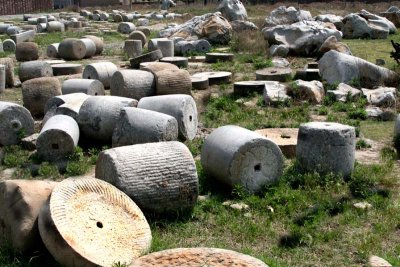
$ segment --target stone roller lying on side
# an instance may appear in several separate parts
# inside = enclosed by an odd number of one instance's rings
[[[166,114],[138,108],[123,108],[113,133],[112,142],[112,146],[114,147],[138,144],[147,143],[167,141],[175,141],[178,137],[178,124],[175,118]]]
[[[28,136],[34,133],[34,121],[31,114],[27,109],[20,105],[13,103],[0,101],[0,144],[4,146],[18,144],[23,136]]]
[[[47,46],[46,53],[47,57],[54,58],[58,58],[60,57],[58,53],[58,51],[59,43],[53,43],[55,44],[51,44]]]
[[[81,38],[83,39],[79,39],[85,44],[86,52],[84,58],[89,58],[93,57],[96,53],[96,46],[92,39],[86,38]]]
[[[98,63],[93,63],[86,66],[84,69],[82,76],[85,79],[93,79],[98,80],[103,83],[103,85],[105,89],[109,89],[110,87],[111,79],[113,75],[118,69],[116,65],[111,62],[96,62]]]
[[[59,21],[50,21],[48,22],[47,23],[47,27],[46,27],[48,32],[63,32],[65,31],[65,27],[64,23],[63,23]]]
[[[80,134],[78,125],[76,121],[72,118],[68,116],[64,115],[55,115],[48,120],[43,127],[37,140],[36,144],[38,156],[44,160],[49,161],[54,161],[66,159],[67,156],[73,153],[78,143]]]
[[[183,144],[175,141],[167,142],[151,143],[120,147],[106,150],[100,153],[96,166],[96,177],[111,183],[131,197],[140,208],[144,210],[161,214],[191,209],[196,204],[198,193],[198,178],[195,163],[192,155],[188,148]]]
[[[227,125],[216,129],[207,137],[202,148],[201,155],[201,163],[206,173],[226,184],[232,187],[236,185],[239,185],[249,192],[252,193],[262,190],[265,185],[275,182],[281,177],[283,170],[284,159],[280,148],[272,141],[256,133],[241,127],[231,125]]]
[[[136,28],[134,24],[130,22],[123,22],[119,24],[118,28],[118,32],[125,34],[129,34],[134,31],[135,31]]]
[[[114,96],[118,96],[127,97],[139,100],[144,97],[151,96],[155,95],[156,92],[155,87],[155,79],[153,74],[149,72],[141,70],[119,70],[114,73],[112,77],[111,82],[110,94]]]
[[[70,79],[65,81],[64,81],[62,85],[62,93],[63,95],[75,93],[83,93],[89,95],[97,96],[98,95],[105,95],[105,92],[103,84],[100,81],[92,79]]]
[[[3,45],[3,50],[7,52],[14,52],[16,49],[16,44],[13,40],[9,39],[5,39],[7,40],[4,40]]]
[[[146,97],[141,99],[138,104],[138,108],[141,108],[159,112],[169,115],[173,117],[177,120],[179,129],[179,138],[182,140],[193,140],[197,132],[198,121],[197,110],[196,104],[194,100],[191,96],[187,95],[176,94],[176,95],[155,96],[151,97]]]
[[[156,91],[157,95],[180,94],[186,94],[191,95],[192,84],[190,75],[187,70],[179,69],[168,69],[154,73],[156,80]]]
[[[17,44],[15,54],[17,61],[30,61],[37,60],[39,57],[39,48],[37,44],[32,42],[22,42],[24,43]]]
[[[42,77],[49,77],[53,76],[53,70],[50,64],[44,61],[42,61],[36,60],[38,61],[30,61],[21,63],[19,70],[19,77],[21,82],[23,82],[32,79]]]
[[[82,40],[74,38],[68,38],[66,39],[65,39],[59,44],[58,51],[60,57],[66,60],[80,60],[84,58],[86,54],[86,46],[84,42]]]
[[[95,44],[96,48],[96,55],[100,55],[102,52],[104,48],[104,43],[102,39],[97,36],[91,35],[86,35],[84,36],[83,37],[83,38],[87,38],[92,40]]]

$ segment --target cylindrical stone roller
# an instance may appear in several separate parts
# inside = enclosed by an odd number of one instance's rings
[[[154,39],[150,39],[147,45],[148,46],[148,50],[151,51],[159,49],[158,45],[158,41],[163,40],[168,40],[168,38],[152,38]]]
[[[58,58],[60,57],[58,53],[58,51],[59,43],[53,43],[55,44],[51,44],[47,46],[46,55],[50,58]]]
[[[129,22],[133,21],[134,17],[133,14],[124,14],[123,13],[122,18],[124,22]]]
[[[0,65],[0,93],[3,93],[6,87],[6,66],[1,64]]]
[[[139,31],[143,32],[147,38],[150,37],[151,33],[150,29],[146,27],[140,26],[141,27],[137,27],[136,30]]]
[[[83,102],[90,96],[86,95],[82,97],[76,97],[76,99],[71,99],[71,101],[66,102],[68,103],[63,104],[56,108],[55,114],[60,114],[68,116],[76,120],[77,120],[79,113],[81,107],[83,103]],[[73,94],[69,94],[72,95],[74,95],[79,94],[81,93],[77,93]]]
[[[22,25],[20,26],[22,30],[27,31],[32,30],[36,32],[37,30],[37,25]]]
[[[123,20],[123,18],[121,14],[117,14],[113,15],[113,18],[114,22],[122,22]]]
[[[206,53],[210,51],[212,47],[211,46],[211,45],[207,40],[203,39],[195,41],[194,41],[193,45],[194,45],[196,51],[202,53]]]
[[[155,85],[155,79],[153,74],[149,72],[140,70],[121,70],[115,72],[111,80],[111,89],[110,91],[111,95],[127,97],[139,100],[144,97],[148,96],[152,96],[156,94]]]
[[[50,21],[48,22],[47,23],[47,31],[50,32],[63,32],[65,31],[65,27],[64,23],[57,21]]]
[[[81,178],[72,178],[64,180],[55,187],[48,202],[43,207],[39,215],[38,226],[41,238],[49,251],[56,261],[66,267],[83,266],[113,266],[117,262],[131,263],[135,259],[147,252],[151,244],[151,232],[150,227],[143,213],[133,201],[125,194],[110,184],[95,178],[85,177]]]
[[[95,44],[96,48],[96,55],[100,55],[102,52],[104,47],[104,43],[102,39],[96,36],[92,35],[86,35],[82,37],[84,38],[88,38],[92,40]]]
[[[47,23],[41,23],[37,25],[36,30],[38,33],[42,33],[46,31],[47,27]]]
[[[14,87],[15,82],[14,71],[14,63],[13,59],[9,58],[0,58],[0,64],[5,65],[6,69],[6,86],[9,87]]]
[[[147,40],[146,36],[143,32],[139,31],[134,31],[129,34],[129,39],[134,40],[140,40],[142,42],[142,46],[144,46],[146,44]]]
[[[13,25],[10,24],[0,24],[0,34],[4,34],[7,33],[7,29]]]
[[[136,28],[134,24],[130,22],[123,22],[119,24],[118,29],[119,32],[125,34],[129,34],[135,30]]]
[[[63,95],[75,93],[84,93],[88,95],[92,95],[94,96],[101,95],[105,95],[104,87],[102,83],[100,81],[92,79],[70,79],[63,82],[62,87],[62,93]]]
[[[85,44],[82,40],[74,38],[68,38],[64,40],[59,44],[58,52],[60,57],[66,60],[79,60],[84,58],[86,54],[86,48]]]
[[[66,104],[75,106],[79,105],[80,107],[86,99],[90,97],[90,96],[83,93],[73,93],[71,94],[54,96],[47,101],[45,106],[44,108],[44,112],[45,114],[52,110],[56,111],[59,107]],[[70,116],[74,118],[77,116],[73,115],[75,116]],[[63,115],[67,115],[69,114],[65,114]]]
[[[109,17],[109,14],[105,12],[104,12],[100,14],[100,20],[103,21],[108,21]]]
[[[191,78],[192,84],[192,88],[198,90],[204,90],[209,88],[209,80],[207,76],[203,76],[195,77],[192,76]]]
[[[173,57],[174,55],[174,44],[172,40],[159,40],[157,43],[158,48],[160,49],[163,55],[163,57]]]
[[[82,73],[82,65],[80,64],[62,63],[60,64],[53,64],[52,66],[53,74],[54,76],[69,75],[77,74]]]
[[[82,77],[85,79],[94,79],[98,80],[103,83],[104,88],[106,89],[110,88],[110,85],[111,79],[113,75],[118,69],[116,65],[111,62],[96,62],[98,63],[93,63],[86,66],[84,69]]]
[[[24,106],[30,111],[33,116],[40,116],[44,114],[45,110],[45,106],[48,100],[53,97],[61,94],[61,87],[60,83],[58,79],[53,77],[42,77],[29,80],[22,83],[22,94]]]
[[[28,136],[34,133],[34,121],[31,114],[27,109],[20,105],[13,103],[0,101],[0,144],[4,146],[13,145],[18,144],[23,137]]]
[[[48,120],[45,124],[41,131],[36,143],[37,150],[38,156],[44,160],[51,161],[55,161],[65,159],[67,156],[72,154],[79,141],[79,127],[75,120],[69,116],[63,115],[55,115]]]
[[[112,139],[112,135],[121,110],[124,107],[137,107],[137,101],[133,99],[115,96],[91,96],[84,102],[79,111],[78,122],[83,135],[88,138],[91,138],[98,141],[111,143]]]
[[[86,48],[86,52],[84,58],[89,58],[95,55],[96,53],[96,46],[94,42],[91,39],[87,38],[82,38],[81,41],[84,42]]]
[[[341,175],[345,177],[349,177],[354,169],[355,155],[355,128],[350,126],[337,123],[325,122],[309,122],[301,125],[299,129],[297,146],[296,149],[296,157],[299,167],[305,171],[310,172],[318,172],[322,174],[332,173],[336,175]]]
[[[151,143],[120,147],[106,150],[100,153],[96,166],[96,177],[111,183],[131,197],[138,205],[141,209],[159,213],[177,212],[190,209],[195,205],[198,194],[198,179],[194,160],[189,150],[184,144],[175,141],[167,142]]]
[[[175,118],[166,114],[138,108],[122,108],[119,119],[117,123],[113,134],[112,143],[113,147],[155,142],[168,141],[175,141],[178,137],[178,124]]]
[[[28,18],[27,22],[29,23],[27,24],[33,25],[37,25],[38,23],[38,18]]]
[[[19,71],[19,77],[21,82],[23,82],[27,80],[42,77],[49,77],[53,76],[53,71],[51,65],[43,61],[27,61],[29,62],[25,62],[21,63]]]
[[[7,33],[9,36],[17,34],[21,32],[23,30],[20,27],[16,26],[11,26],[7,28]]]
[[[171,69],[160,71],[155,73],[156,81],[156,89],[157,95],[176,94],[191,94],[191,90],[192,86],[190,74],[187,70],[179,69],[175,70]]]
[[[4,39],[3,46],[3,50],[7,52],[14,52],[16,49],[16,45],[14,41],[10,39],[6,39],[5,41]]]
[[[96,21],[100,21],[100,19],[101,19],[99,14],[93,14],[92,17],[93,20]]]
[[[179,53],[184,55],[195,51],[195,47],[193,43],[191,42],[186,41],[182,41],[175,43],[174,49],[176,53]]]
[[[46,16],[42,16],[42,17],[37,18],[37,23],[47,23],[48,21]]]
[[[140,63],[140,69],[146,71],[153,73],[153,74],[164,70],[178,70],[179,68],[175,65],[169,63],[163,62],[142,62],[144,63]]]
[[[216,129],[207,137],[201,151],[201,162],[204,170],[213,177],[232,187],[236,185],[240,185],[246,190],[251,193],[259,191],[267,184],[277,181],[282,176],[284,160],[283,155],[279,147],[272,141],[254,132],[238,126],[228,125]]]
[[[159,112],[172,116],[177,120],[179,129],[179,138],[183,140],[191,140],[195,137],[197,130],[198,123],[197,110],[196,104],[194,100],[190,95],[171,95],[159,96],[147,97],[143,98],[139,101],[138,108],[142,108]]]
[[[140,40],[126,40],[124,43],[124,51],[128,56],[129,58],[134,57],[140,56],[142,53],[142,44]]]
[[[149,24],[149,20],[145,18],[138,18],[137,23],[138,26],[148,26]]]
[[[39,57],[39,48],[37,44],[32,42],[25,42],[17,44],[16,49],[15,56],[16,54],[16,59],[19,61],[30,61],[37,60]]]

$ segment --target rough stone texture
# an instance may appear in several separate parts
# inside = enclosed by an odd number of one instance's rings
[[[134,259],[144,254],[149,250],[151,242],[151,231],[149,225],[141,211],[131,199],[113,186],[95,178],[85,177],[66,179],[56,185],[48,202],[43,207],[39,215],[38,224],[41,238],[49,251],[56,261],[66,267],[79,266],[111,266],[117,262],[129,263]]]
[[[295,23],[301,21],[310,21],[312,20],[311,13],[308,11],[297,9],[293,7],[279,6],[279,7],[273,10],[268,17],[266,17],[264,26],[267,27],[271,27],[279,25],[287,25]]]
[[[91,96],[81,93],[73,93],[71,94],[61,95],[53,97],[47,101],[44,110],[45,116],[42,121],[42,126],[46,123],[48,119],[57,114],[70,116],[75,119],[77,119],[79,112],[80,108],[85,100]]]
[[[241,127],[228,125],[216,129],[207,137],[202,148],[201,155],[201,163],[206,173],[226,184],[232,187],[236,185],[241,185],[246,190],[251,193],[259,191],[268,183],[276,182],[282,174],[283,170],[283,156],[281,151],[277,145],[270,140],[260,135]]]
[[[276,68],[270,67],[272,68],[268,68],[257,70],[256,73],[256,80],[263,80],[272,81],[285,82],[290,81],[292,77],[292,70],[289,68]]]
[[[350,49],[345,43],[339,42],[335,36],[331,36],[327,38],[323,44],[322,44],[317,53],[318,56],[321,57],[327,52],[331,50],[335,50],[342,53],[349,55],[352,55]]]
[[[368,267],[392,267],[392,265],[384,259],[380,257],[376,256],[370,256],[368,260]]]
[[[195,51],[202,53],[206,53],[210,51],[212,47],[211,48],[211,44],[206,40],[204,39],[200,39],[202,40],[193,41],[193,44]]]
[[[82,73],[82,65],[80,64],[71,64],[64,63],[60,64],[54,64],[51,66],[53,71],[53,75],[56,76],[66,75],[70,75]]]
[[[88,38],[81,38],[83,39],[79,39],[85,44],[86,52],[84,58],[90,58],[96,54],[96,45],[92,39]]]
[[[337,87],[336,90],[329,90],[327,91],[327,95],[332,97],[336,99],[336,101],[346,102],[349,100],[353,100],[358,98],[361,97],[362,93],[361,90],[354,88],[344,83],[340,83]]]
[[[287,92],[295,98],[308,101],[315,104],[321,104],[323,101],[325,95],[324,88],[322,83],[318,81],[309,81],[297,80],[293,82],[293,83],[288,89],[290,90]]]
[[[46,53],[47,57],[52,58],[60,58],[59,53],[58,55],[58,51],[59,43],[53,43],[55,44],[51,44],[47,46],[47,48]]]
[[[34,30],[27,30],[29,31],[25,31],[18,34],[12,35],[10,37],[16,44],[29,41],[33,41],[34,40],[35,32]]]
[[[0,58],[0,63],[1,65],[5,65],[6,69],[6,86],[9,87],[14,87],[15,82],[14,71],[14,63],[12,59],[10,58]]]
[[[26,252],[38,249],[42,244],[37,225],[39,212],[41,208],[45,203],[50,195],[56,183],[51,181],[29,180],[5,180],[0,183],[0,222],[0,247],[6,243],[10,244],[14,251],[19,252]]]
[[[135,30],[136,29],[135,25],[131,22],[123,22],[119,24],[118,29],[119,32],[125,34],[129,34]]]
[[[75,148],[78,144],[80,132],[79,131],[79,127],[76,121],[72,118],[68,116],[64,115],[56,115],[47,120],[42,129],[36,143],[38,156],[44,160],[48,161],[52,161],[63,160],[74,152]]]
[[[316,171],[322,174],[326,174],[331,172],[336,175],[342,175],[345,177],[349,177],[354,169],[355,155],[355,131],[354,127],[349,126],[336,123],[326,122],[309,122],[301,125],[299,129],[296,157],[299,166],[303,171],[310,172]]]
[[[334,24],[337,29],[341,31],[343,27],[343,18],[342,16],[338,16],[333,14],[322,14],[320,15],[319,15],[314,18],[316,21],[327,22]]]
[[[204,90],[209,88],[209,80],[207,76],[199,77],[193,77],[192,75],[191,80],[192,84],[192,88],[198,90]]]
[[[187,70],[179,69],[173,70],[175,69],[169,69],[160,71],[154,73],[156,80],[156,95],[181,94],[186,94],[190,95],[192,86],[190,74]]]
[[[30,61],[37,60],[39,57],[39,48],[37,44],[32,42],[23,42],[25,43],[20,43],[16,45],[16,52],[15,50],[16,55],[16,59],[19,61]]]
[[[65,27],[64,23],[63,23],[59,21],[50,21],[48,22],[47,23],[47,27],[46,27],[48,32],[63,32],[65,31]]]
[[[139,100],[144,97],[148,96],[152,96],[156,94],[155,83],[155,79],[153,74],[147,71],[139,70],[119,70],[114,73],[112,77],[111,82],[110,94],[116,96],[120,96],[127,97]]]
[[[230,21],[234,21],[237,20],[242,21],[246,21],[248,17],[247,12],[242,2],[238,0],[223,0],[219,5],[217,9],[217,10],[221,12],[224,17]]]
[[[262,30],[265,40],[271,45],[284,45],[289,49],[289,53],[296,55],[309,56],[315,56],[318,50],[328,37],[335,36],[337,40],[341,40],[341,32],[335,29],[327,28],[323,22],[313,21],[302,21],[289,25],[281,25],[273,27],[267,27]]]
[[[370,104],[380,107],[394,107],[396,103],[396,99],[397,89],[393,87],[379,87],[379,88],[371,90],[367,89],[362,89],[363,94],[367,99]]]
[[[283,44],[279,45],[274,45],[270,46],[269,51],[269,55],[272,57],[287,57],[287,56],[289,53],[289,49],[286,45],[282,45]]]
[[[238,33],[245,31],[258,31],[259,29],[255,24],[249,21],[246,21],[237,20],[233,21],[230,21],[230,23],[234,32],[240,32]]]
[[[208,63],[217,63],[218,61],[223,62],[227,61],[232,62],[234,59],[234,54],[230,53],[207,53],[206,56],[205,62]]]
[[[110,88],[110,85],[111,79],[113,75],[118,69],[116,65],[111,62],[98,62],[87,65],[84,69],[82,77],[85,79],[94,79],[98,80],[103,83],[104,88],[106,89]]]
[[[257,93],[263,93],[263,92],[265,88],[265,81],[240,81],[234,83],[234,94],[238,96],[246,96],[250,94]]]
[[[157,49],[157,50],[152,51],[130,59],[130,64],[132,68],[139,68],[140,64],[144,62],[153,62],[158,60],[162,58],[163,56],[161,50]]]
[[[157,43],[157,48],[161,50],[163,57],[173,57],[174,55],[174,43],[172,40],[168,40],[168,39],[166,40],[159,40]]]
[[[174,117],[158,112],[137,108],[123,108],[113,133],[112,142],[113,147],[156,142],[167,141],[174,141],[178,139],[178,123]]]
[[[33,134],[34,130],[34,121],[29,111],[25,108],[20,105],[13,103],[0,101],[0,133],[1,131],[0,140],[0,144],[4,146],[18,144],[22,137]]]
[[[192,77],[199,78],[207,77],[209,81],[209,85],[222,84],[230,83],[232,79],[232,73],[230,72],[225,72],[221,71],[223,72],[202,72],[194,74]]]
[[[153,253],[140,257],[131,264],[130,267],[150,267],[154,266],[163,267],[177,266],[194,267],[208,266],[217,267],[230,267],[234,266],[249,267],[269,267],[260,260],[244,254],[239,253],[234,251],[216,248],[174,248]]]
[[[179,129],[179,138],[183,140],[193,140],[196,134],[197,130],[198,123],[197,110],[196,104],[194,100],[191,96],[185,95],[178,95],[166,95],[162,96],[146,97],[141,99],[138,104],[138,108],[141,108],[159,112],[169,115],[173,117],[177,120]]]
[[[0,94],[3,93],[6,87],[6,66],[1,64],[0,65]]]
[[[187,68],[188,66],[188,58],[186,57],[164,57],[159,61],[162,62],[172,64],[178,67],[179,68]]]
[[[400,10],[390,9],[390,8],[385,12],[380,13],[380,16],[384,17],[393,23],[396,27],[400,27]],[[397,6],[396,8],[398,9]]]
[[[28,136],[24,138],[22,138],[20,142],[21,146],[22,147],[27,150],[32,151],[36,150],[36,142],[39,135],[39,133],[35,133],[33,134]]]
[[[96,48],[96,55],[100,55],[102,52],[104,47],[104,43],[102,39],[97,36],[91,35],[86,35],[84,36],[83,37],[83,38],[87,38],[92,40],[95,44]]]
[[[86,54],[86,46],[84,42],[82,40],[74,38],[68,38],[66,39],[65,39],[59,44],[58,51],[60,57],[66,60],[80,60],[84,58]]]
[[[187,54],[196,51],[195,44],[194,42],[188,41],[179,41],[175,43],[175,45],[174,49],[176,54],[186,55]]]
[[[177,66],[170,63],[162,62],[142,62],[144,63],[140,63],[140,70],[146,71],[150,72],[154,74],[160,71],[167,70],[177,70],[179,69]]]
[[[80,126],[81,134],[88,138],[102,142],[107,142],[111,143],[113,132],[121,110],[124,107],[133,107],[137,106],[137,100],[123,97],[111,96],[90,96],[81,106],[77,120]]]
[[[161,213],[167,213],[176,212],[193,208],[196,202],[198,194],[198,178],[194,159],[188,148],[184,144],[175,141],[167,142],[151,143],[120,147],[106,150],[100,153],[96,166],[96,177],[111,183],[131,197],[138,205],[141,209],[152,212]]]
[[[16,45],[14,41],[10,39],[6,39],[5,41],[4,39],[3,46],[3,50],[6,52],[14,52],[16,49]]]
[[[296,128],[266,128],[268,129],[264,129],[256,130],[255,132],[269,139],[278,145],[282,152],[286,158],[295,158],[296,156],[296,149],[297,143],[298,129]]]
[[[140,56],[142,53],[142,44],[140,40],[126,40],[124,43],[124,51],[128,56],[130,58]]]
[[[98,95],[105,95],[105,92],[103,84],[100,81],[92,79],[71,79],[64,81],[62,85],[62,94],[82,93],[95,96]]]
[[[42,77],[29,80],[22,83],[22,94],[24,106],[30,111],[33,116],[41,116],[45,114],[44,109],[47,101],[51,98],[58,95],[62,95],[61,88],[61,84],[57,78],[49,77]]]
[[[347,83],[354,79],[360,80],[362,86],[369,88],[372,88],[383,84],[389,86],[397,86],[399,77],[396,73],[386,68],[375,65],[365,60],[352,56],[337,52],[337,51],[332,50],[324,54],[324,55],[319,61],[319,70],[321,75],[329,84],[333,84],[339,82]]]
[[[140,40],[142,44],[142,47],[144,47],[144,46],[147,42],[147,38],[145,34],[141,31],[132,31],[129,35],[129,39],[134,40]]]
[[[398,115],[396,119],[394,130],[394,136],[396,137],[400,137],[400,115]],[[399,149],[398,147],[397,149]]]
[[[285,102],[286,101],[290,99],[291,99],[287,94],[287,89],[285,85],[277,81],[264,81],[265,87],[264,91],[263,92],[263,96],[265,104],[270,105],[274,105]]]

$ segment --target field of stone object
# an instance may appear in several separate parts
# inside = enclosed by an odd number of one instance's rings
[[[189,148],[194,160],[187,174],[188,180],[193,179],[195,171],[199,179],[199,200],[190,203],[174,202],[174,206],[195,204],[190,214],[175,212],[168,203],[164,203],[172,212],[166,217],[153,212],[145,213],[152,232],[152,242],[149,253],[175,248],[208,247],[228,249],[253,256],[271,266],[400,266],[400,198],[399,189],[400,165],[393,142],[396,116],[399,112],[398,90],[382,92],[395,95],[395,101],[376,109],[365,110],[370,104],[362,97],[348,101],[350,93],[344,95],[345,102],[322,96],[317,93],[303,96],[300,91],[307,86],[293,78],[280,83],[269,82],[272,89],[283,84],[289,88],[291,100],[276,104],[266,103],[272,96],[256,92],[248,95],[235,94],[234,82],[256,80],[256,72],[283,62],[268,58],[268,49],[261,30],[267,15],[282,4],[310,11],[313,17],[320,14],[333,14],[342,16],[365,9],[374,14],[380,14],[392,6],[400,6],[399,0],[373,4],[341,2],[302,4],[285,1],[272,5],[245,5],[249,20],[259,27],[259,31],[234,33],[229,44],[212,45],[212,53],[234,53],[233,62],[189,62],[187,70],[191,76],[201,72],[232,72],[231,82],[210,85],[208,89],[191,91],[197,106],[199,125],[195,139],[182,142]],[[205,173],[202,160],[202,148],[206,147],[205,140],[215,129],[227,125],[237,125],[266,136],[279,144],[284,157],[282,174],[278,180],[252,195],[240,186],[228,186]],[[313,121],[330,123],[337,122],[355,127],[355,165],[351,175],[345,178],[314,172],[304,174],[296,167],[296,147],[299,124]],[[112,143],[137,137],[121,135],[121,129],[119,136],[105,144],[81,143],[76,147],[74,136],[69,144],[76,149],[68,160],[56,163],[41,160],[22,146],[1,147],[0,180],[19,179],[61,181],[68,177],[91,176],[101,172],[105,181],[110,172],[95,166],[101,151],[111,148]],[[124,53],[123,46],[129,35],[116,32],[119,24],[110,18],[108,22],[89,21],[91,27],[99,31],[92,34],[101,37],[105,43],[102,54],[79,60],[69,60],[65,63],[86,65],[106,61],[114,63],[120,71],[130,69],[129,57]],[[393,49],[390,40],[400,43],[400,33],[396,32],[385,39],[342,39],[353,55],[374,64],[381,58],[385,61],[384,67],[399,73],[398,65],[389,55]],[[0,244],[0,266],[59,266],[44,249],[21,255]],[[169,11],[185,16],[164,20],[150,20],[150,40],[169,23],[184,23],[192,17],[215,11],[218,5],[214,3],[204,6],[200,3],[188,5],[180,2]],[[64,38],[82,38],[86,32],[68,30],[63,32],[36,34],[34,41],[39,47],[39,60],[47,60],[46,51],[48,45],[61,42]],[[293,76],[297,70],[300,76],[306,65],[317,61],[317,56],[300,56],[288,55],[287,60]],[[0,93],[0,100],[24,105],[21,84],[17,81],[15,86]],[[2,52],[0,58],[11,58],[15,64],[16,78],[21,65],[14,52]],[[134,9],[142,13],[158,10],[159,5],[134,5]],[[22,15],[0,17],[4,23],[22,24]],[[173,117],[166,115],[157,119],[167,126],[179,128]],[[105,165],[113,160],[113,154],[102,153],[99,160]],[[234,131],[221,128],[233,139],[225,138],[224,142],[232,142],[232,147],[236,146]],[[346,82],[356,89],[364,88],[359,78]],[[34,132],[40,133],[42,115],[35,117]],[[335,89],[339,83],[322,82],[325,91]],[[142,114],[127,113],[126,120],[133,116],[150,116],[150,109]],[[110,12],[121,7],[89,8],[90,12],[98,9]],[[184,148],[178,145],[174,150],[186,156]],[[60,84],[72,77],[57,76]],[[137,122],[143,131],[148,130],[142,122]],[[389,263],[374,265],[383,258]],[[373,100],[373,91],[364,91]],[[115,153],[135,153],[131,151],[119,150]],[[120,129],[135,127],[130,123]],[[0,35],[1,40],[9,39],[7,35]],[[82,74],[76,74],[71,78],[82,78]],[[147,138],[166,138],[161,135],[153,136]],[[275,74],[261,71],[259,75]],[[104,91],[109,96],[112,88]],[[165,159],[176,157],[173,153]],[[130,164],[121,160],[120,165]],[[192,56],[204,56],[200,52]],[[143,205],[153,204],[146,200]],[[145,45],[142,52],[149,51]],[[112,266],[127,266],[122,263]],[[391,86],[398,88],[398,83]],[[314,88],[319,88],[316,82]]]

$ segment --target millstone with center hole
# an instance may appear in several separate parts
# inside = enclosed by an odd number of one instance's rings
[[[230,83],[232,78],[232,73],[230,72],[200,72],[202,73],[197,73],[191,76],[194,77],[208,77],[209,81],[209,85],[222,84],[226,83]]]
[[[67,75],[82,73],[82,65],[80,64],[71,64],[65,63],[67,64],[56,64],[51,66],[53,70],[53,74],[54,76]]]
[[[292,70],[289,68],[264,68],[266,69],[257,70],[256,73],[256,80],[262,80],[273,81],[286,82],[292,79]]]
[[[164,62],[173,64],[180,68],[187,68],[188,64],[188,58],[186,57],[162,57],[164,58],[160,59],[160,62]]]
[[[240,81],[234,83],[234,94],[240,96],[245,96],[254,93],[254,92],[262,94],[265,87],[265,82],[263,81]]]
[[[140,209],[128,196],[113,186],[103,181],[93,178],[81,178],[77,179],[67,179],[56,185],[48,202],[42,209],[39,215],[38,225],[41,237],[48,250],[57,261],[66,267],[81,266],[111,266],[117,262],[130,263],[136,258],[142,255],[149,249],[151,242],[151,233],[149,225]]]
[[[222,62],[229,61],[233,61],[234,58],[234,54],[228,53],[207,53],[206,55],[205,62],[208,63],[215,63],[219,61]]]

